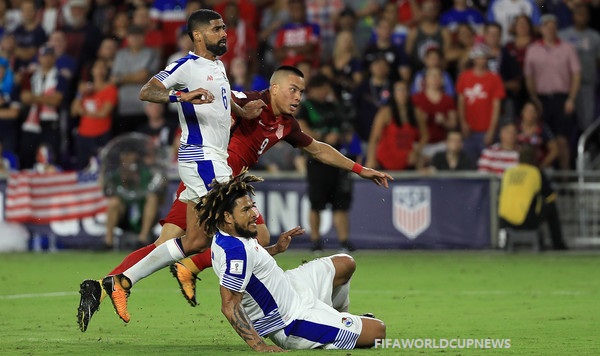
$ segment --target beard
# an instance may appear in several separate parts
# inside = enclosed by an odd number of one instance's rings
[[[257,230],[253,231],[248,230],[250,229],[245,228],[237,223],[238,222],[234,222],[234,226],[236,233],[239,237],[246,238],[254,238],[256,237],[258,232]]]
[[[226,53],[227,51],[227,44],[225,40],[222,40],[212,44],[206,43],[206,46],[207,50],[214,54],[216,56],[220,56]]]

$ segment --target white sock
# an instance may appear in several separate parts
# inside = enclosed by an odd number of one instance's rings
[[[171,239],[155,248],[153,251],[123,273],[126,277],[130,279],[132,286],[138,281],[144,278],[158,270],[186,257],[182,250],[180,248],[176,241],[178,239]]]
[[[332,307],[340,312],[348,312],[350,302],[349,298],[350,280],[344,284],[333,289],[332,294]]]

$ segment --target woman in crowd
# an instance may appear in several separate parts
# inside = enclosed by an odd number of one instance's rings
[[[399,81],[393,84],[393,97],[390,103],[380,108],[375,117],[368,146],[366,165],[371,168],[380,167],[385,170],[403,170],[415,167],[419,159],[421,149],[428,140],[428,136],[425,122],[417,117],[410,98],[407,83]]]
[[[88,165],[90,158],[96,156],[98,152],[111,138],[111,131],[113,110],[117,104],[118,94],[117,88],[108,79],[109,74],[108,67],[105,61],[99,59],[94,62],[91,71],[91,82],[84,82],[80,83],[76,97],[71,106],[71,115],[80,117],[78,129],[75,139],[75,146],[77,162],[77,169],[83,169]]]

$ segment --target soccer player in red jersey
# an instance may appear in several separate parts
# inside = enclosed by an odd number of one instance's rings
[[[284,140],[294,146],[302,149],[314,158],[324,163],[354,172],[363,178],[371,180],[376,184],[387,188],[392,177],[388,174],[364,167],[347,158],[334,148],[303,133],[293,115],[298,107],[305,88],[303,73],[296,68],[289,66],[281,66],[273,74],[270,81],[270,89],[260,92],[248,92],[235,94],[235,100],[242,107],[248,102],[261,98],[267,105],[256,120],[235,119],[228,149],[228,163],[231,167],[234,175],[239,174],[242,169],[254,165],[262,154],[280,140]],[[152,255],[157,253],[164,242],[184,236],[186,225],[186,204],[176,199],[173,203],[171,210],[162,222],[163,226],[159,238],[152,244],[131,253],[106,278],[117,276],[117,284],[126,281],[126,286],[121,285],[129,294],[129,289],[136,282],[168,264],[152,264]],[[210,250],[205,250],[194,257],[177,264],[171,269],[181,283],[182,291],[191,305],[195,305],[195,277],[196,273],[211,265]],[[86,331],[89,321],[101,302],[103,292],[99,282],[94,280],[84,280],[80,287],[81,300],[78,310],[78,322],[81,330]],[[268,251],[273,255],[279,252],[281,243],[289,242],[289,238],[302,234],[303,230],[298,227],[281,234],[277,244],[269,247]],[[269,242],[268,232],[262,220],[262,236],[260,240],[264,245]],[[201,251],[185,251],[187,257]]]

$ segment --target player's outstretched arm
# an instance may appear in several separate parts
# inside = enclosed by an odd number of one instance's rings
[[[298,226],[294,228],[285,232],[281,233],[276,244],[274,244],[265,248],[270,255],[273,256],[280,253],[285,252],[288,248],[291,242],[292,238],[301,235],[305,233],[305,230]]]
[[[210,103],[214,101],[214,95],[206,89],[200,88],[187,92],[172,90],[167,89],[159,80],[153,77],[140,89],[139,100],[157,103],[182,102],[189,102],[195,105],[200,104]]]
[[[325,143],[315,140],[302,149],[315,159],[323,163],[339,168],[354,172],[363,178],[371,180],[376,184],[388,188],[388,180],[394,180],[389,174],[372,169],[364,167],[357,163],[347,158],[331,146]]]
[[[242,107],[240,106],[232,100],[233,105],[232,106],[232,113],[237,116],[246,119],[253,119],[258,117],[261,113],[263,109],[267,106],[262,99],[253,100],[248,102]]]
[[[265,352],[281,352],[286,351],[275,345],[267,345],[264,340],[256,331],[242,305],[242,293],[233,291],[223,286],[220,286],[220,290],[222,302],[222,312],[228,320],[234,329],[249,346],[256,351]]]

